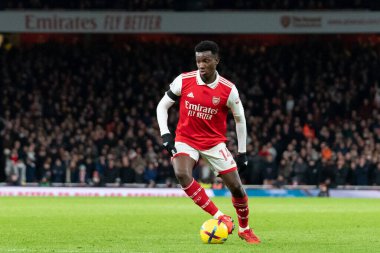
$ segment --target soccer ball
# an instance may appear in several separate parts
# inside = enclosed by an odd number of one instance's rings
[[[227,240],[228,236],[228,229],[226,225],[222,222],[216,219],[209,219],[203,223],[200,229],[200,236],[203,243],[214,244],[221,244],[225,242]]]

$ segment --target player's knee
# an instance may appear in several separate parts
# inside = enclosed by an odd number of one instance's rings
[[[175,174],[177,179],[182,186],[186,186],[187,184],[191,183],[192,179],[192,175],[191,175],[185,171],[176,171]]]
[[[246,195],[245,191],[241,185],[239,184],[235,184],[230,186],[231,195],[236,198],[242,198]]]

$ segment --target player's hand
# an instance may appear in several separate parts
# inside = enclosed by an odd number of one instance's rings
[[[169,133],[162,135],[163,143],[164,148],[169,152],[170,156],[174,156],[177,152],[177,150],[176,150],[173,136]]]
[[[246,153],[238,153],[237,158],[236,156],[236,161],[238,169],[239,172],[243,172],[247,168],[248,164],[248,159]]]

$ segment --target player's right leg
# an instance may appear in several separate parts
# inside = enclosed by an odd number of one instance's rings
[[[222,214],[215,205],[209,198],[206,193],[203,187],[193,178],[192,173],[194,167],[199,158],[199,154],[197,150],[184,143],[176,142],[175,145],[177,152],[172,161],[174,169],[175,174],[178,181],[182,188],[189,197],[200,207],[211,215],[214,216]]]

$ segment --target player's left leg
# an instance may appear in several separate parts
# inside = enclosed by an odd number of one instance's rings
[[[235,170],[224,174],[221,172],[220,176],[230,191],[232,196],[232,202],[238,216],[239,228],[238,234],[240,238],[245,240],[249,243],[256,244],[260,243],[260,239],[254,234],[252,229],[250,229],[248,221],[249,213],[248,198],[242,184],[237,170]]]
[[[232,202],[237,214],[239,223],[239,236],[243,239],[250,243],[260,243],[260,240],[254,235],[253,231],[249,227],[248,219],[249,211],[248,202],[248,198],[241,182],[239,175],[237,171],[236,163],[233,158],[230,152],[226,147],[225,143],[221,143],[208,150],[204,151],[200,151],[201,156],[208,161],[212,168],[215,174],[221,177],[226,185],[230,191],[232,195]],[[232,223],[227,220],[225,223]]]

